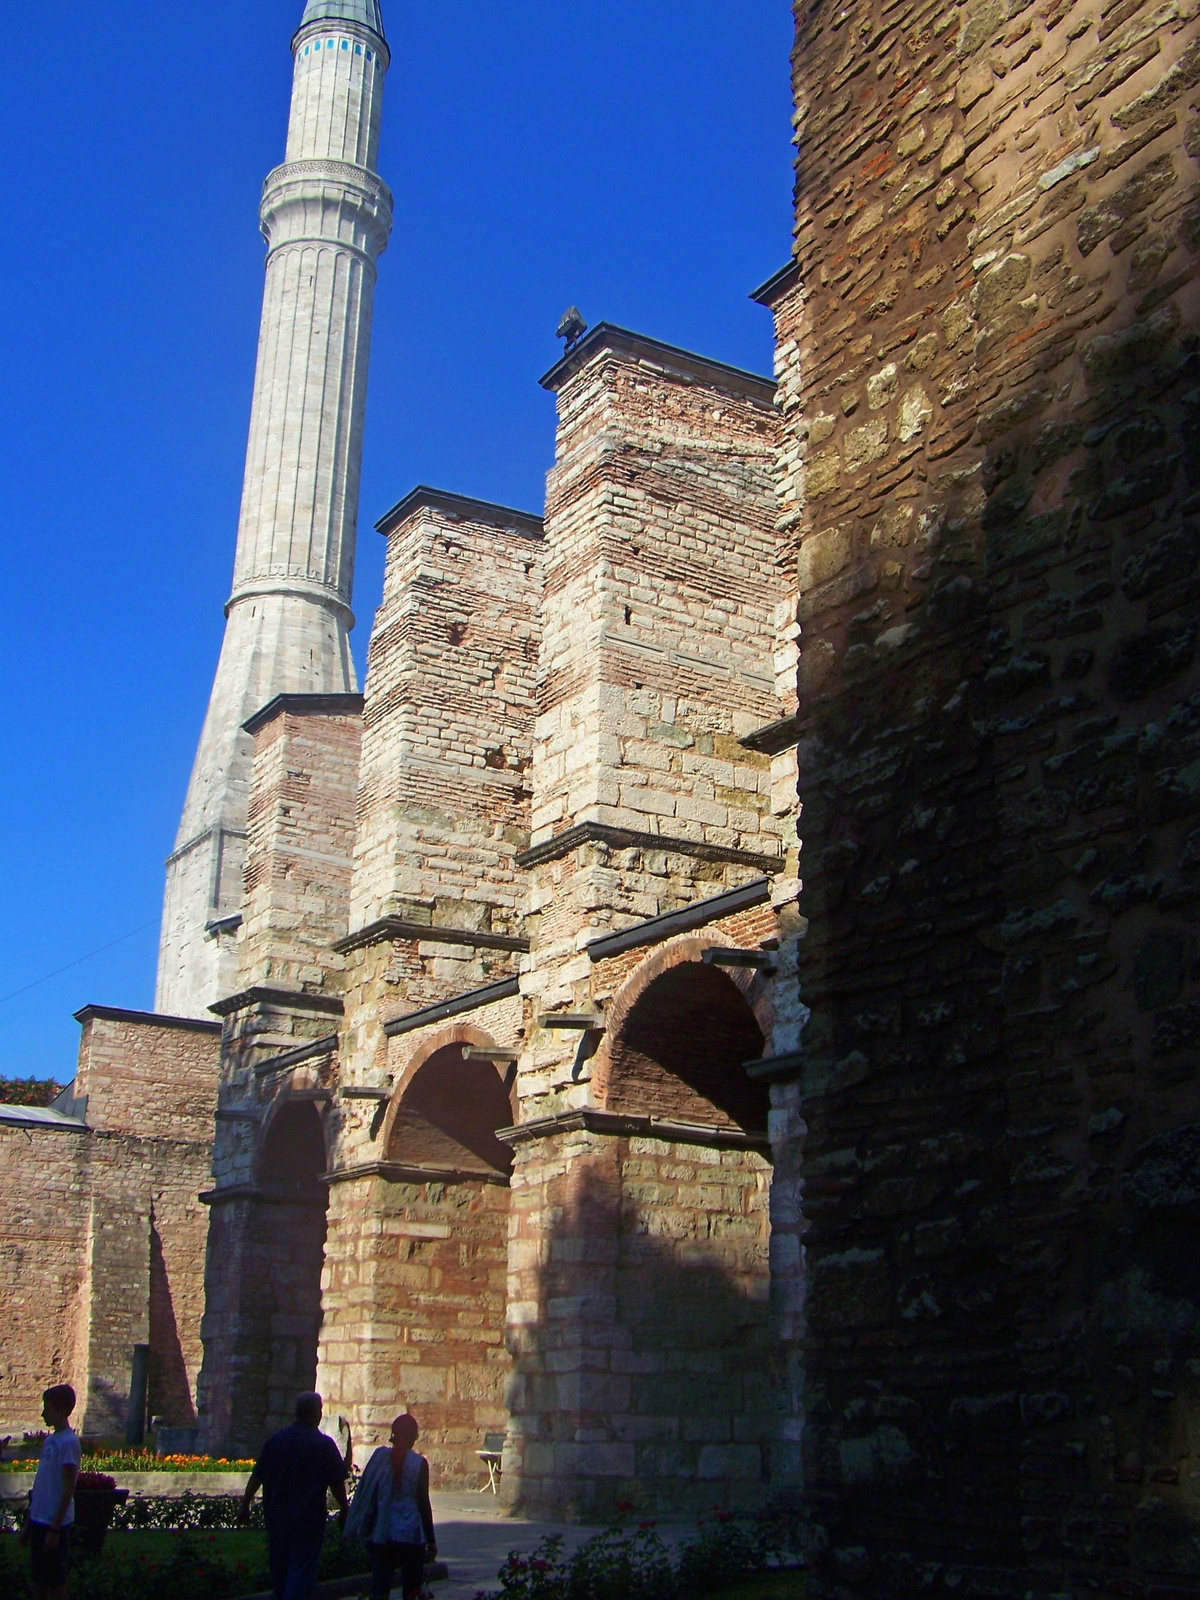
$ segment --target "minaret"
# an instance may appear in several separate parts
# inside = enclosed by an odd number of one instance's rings
[[[268,246],[265,289],[232,590],[222,648],[173,854],[168,861],[156,994],[157,1012],[198,1017],[236,985],[234,931],[240,909],[252,740],[241,730],[245,720],[280,693],[351,693],[357,685],[348,641],[370,333],[377,258],[386,246],[392,219],[391,193],[375,173],[383,84],[389,58],[378,0],[309,0],[293,41],[294,79],[285,163],[267,176],[259,217]]]

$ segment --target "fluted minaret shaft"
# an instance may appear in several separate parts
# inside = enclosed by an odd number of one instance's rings
[[[252,742],[241,724],[280,693],[340,693],[356,687],[349,635],[370,330],[377,261],[391,228],[391,193],[375,173],[383,81],[389,59],[375,0],[311,0],[293,44],[294,76],[286,159],[265,181],[260,217],[268,245],[266,280],[233,581],[221,654],[173,854],[168,862],[156,1000],[159,1013],[201,1016],[236,984],[234,925],[240,906]]]

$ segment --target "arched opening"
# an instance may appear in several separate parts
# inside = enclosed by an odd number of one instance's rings
[[[512,1149],[497,1138],[495,1130],[512,1122],[512,1104],[497,1066],[491,1061],[465,1058],[463,1043],[454,1043],[441,1048],[422,1063],[404,1091],[393,1122],[388,1154],[390,1160],[434,1167],[444,1165],[457,1171],[491,1173],[507,1178],[512,1168]]]
[[[769,1449],[775,1426],[768,1346],[770,1160],[767,1139],[769,1093],[746,1074],[744,1063],[763,1055],[764,1037],[746,993],[754,980],[688,958],[659,972],[614,1019],[604,1080],[604,1105],[610,1112],[657,1119],[647,1134],[631,1133],[614,1140],[617,1189],[615,1302],[618,1338],[626,1344],[614,1366],[613,1401],[629,1408],[627,1417],[579,1418],[583,1430],[603,1421],[614,1439],[632,1442],[633,1476],[645,1505],[661,1511],[685,1512],[760,1503],[769,1475]]]
[[[391,1328],[391,1373],[396,1411],[409,1404],[420,1417],[423,1451],[431,1459],[439,1485],[478,1488],[482,1469],[476,1455],[485,1434],[505,1429],[507,1414],[504,1402],[508,1198],[512,1151],[496,1137],[496,1129],[513,1123],[507,1064],[464,1056],[465,1043],[457,1039],[429,1053],[404,1082],[393,1115],[386,1151],[390,1177],[382,1198],[381,1262],[374,1315],[377,1338],[383,1327]]]
[[[293,1420],[296,1396],[316,1388],[317,1348],[321,1324],[321,1280],[326,1230],[327,1188],[318,1181],[327,1164],[324,1133],[319,1107],[312,1101],[284,1102],[270,1123],[259,1157],[256,1212],[254,1230],[259,1279],[250,1289],[264,1312],[259,1322],[263,1347],[258,1358],[263,1436]]]
[[[750,1079],[742,1065],[762,1055],[764,1036],[741,990],[722,969],[686,960],[656,976],[633,1002],[611,1044],[606,1104],[609,1110],[660,1116],[766,1135],[770,1096],[765,1086]]]

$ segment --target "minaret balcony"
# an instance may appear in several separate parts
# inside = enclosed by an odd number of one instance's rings
[[[260,213],[260,225],[272,252],[286,246],[307,242],[335,244],[365,256],[372,264],[386,247],[392,226],[393,200],[389,188],[377,175],[358,165],[329,159],[308,159],[285,164],[273,170],[265,181]]]

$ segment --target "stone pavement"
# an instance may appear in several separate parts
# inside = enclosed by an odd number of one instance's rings
[[[434,1585],[435,1600],[473,1600],[480,1589],[493,1591],[499,1588],[497,1574],[509,1551],[516,1548],[527,1554],[547,1535],[561,1533],[567,1553],[573,1551],[597,1530],[595,1526],[523,1520],[506,1516],[493,1495],[468,1492],[430,1494],[438,1540],[439,1556],[448,1566],[449,1578]],[[659,1530],[667,1543],[673,1543],[695,1530],[691,1524],[665,1525]],[[401,1594],[397,1588],[393,1600]]]
[[[575,1550],[596,1528],[570,1524],[530,1521],[506,1516],[496,1496],[474,1492],[431,1493],[440,1558],[448,1565],[449,1578],[437,1583],[433,1590],[438,1600],[472,1600],[480,1589],[492,1591],[499,1588],[497,1574],[509,1551],[516,1548],[528,1553],[548,1534],[562,1533],[566,1551]]]

